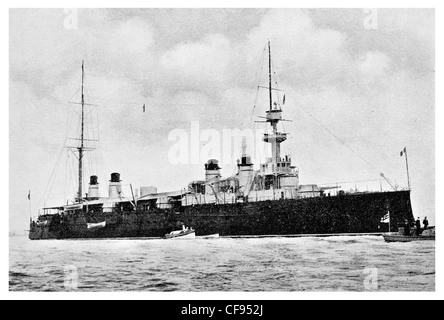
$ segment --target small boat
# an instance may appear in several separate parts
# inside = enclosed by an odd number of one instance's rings
[[[420,235],[405,235],[404,232],[404,228],[400,228],[400,231],[396,234],[389,234],[383,235],[385,241],[388,242],[403,242],[424,241],[434,241],[435,239],[435,229],[433,226],[432,228],[422,231],[424,232]]]
[[[182,230],[178,231],[174,231],[169,234],[166,234],[165,237],[167,239],[196,239],[195,230],[191,228],[185,228],[185,225]]]
[[[100,229],[105,227],[106,225],[106,221],[102,221],[104,222],[96,223],[87,223],[87,229],[91,230],[92,229]]]
[[[214,239],[219,238],[219,234],[213,234],[211,235],[203,236],[202,239]]]
[[[45,220],[43,221],[38,221],[37,220],[36,225],[40,227],[49,225],[49,221]]]

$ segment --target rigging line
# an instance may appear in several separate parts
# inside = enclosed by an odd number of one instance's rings
[[[253,132],[256,128],[256,126],[254,120],[256,111],[256,107],[258,99],[259,91],[259,86],[261,81],[260,76],[262,73],[264,67],[263,63],[265,55],[266,50],[267,46],[264,46],[259,63],[260,69],[258,66],[256,73],[255,79],[256,79],[257,86],[255,86],[255,92],[254,105],[252,111],[250,122],[253,123]]]
[[[253,85],[257,84],[257,86],[259,86],[261,81],[260,78],[262,71],[264,67],[263,61],[264,61],[265,54],[267,49],[267,46],[263,46],[265,47],[263,48],[259,62],[259,64],[257,68],[254,69],[256,69],[256,73],[254,78],[253,79]]]
[[[362,160],[368,165],[379,173],[382,172],[375,167],[371,163],[349,146],[341,139],[328,129],[322,122],[312,115],[309,111],[302,107],[300,108],[303,110],[312,118],[323,128],[331,135],[342,144],[358,157]]]
[[[265,65],[263,62],[262,74],[266,74],[267,83],[269,86],[268,82],[269,80],[269,76],[268,71],[269,73],[268,69],[266,73],[263,72],[264,67],[265,69]],[[269,129],[268,124],[269,123],[265,122],[263,124],[264,128],[264,132],[267,133]],[[268,52],[267,48],[268,50],[268,45],[267,43],[265,51],[266,49]],[[267,70],[268,68],[268,63],[267,61]],[[267,56],[269,56],[268,53]]]
[[[276,89],[279,89],[277,90],[276,91],[276,98],[277,98],[276,102],[280,107],[280,93],[278,84],[277,67],[275,65],[273,60],[271,61],[272,67],[272,69],[275,81]]]
[[[204,103],[197,104],[175,103],[168,103],[161,100],[155,99],[157,100],[146,99],[150,101],[148,103],[165,106],[206,106],[209,104],[202,104]],[[142,101],[140,102],[128,102],[120,101],[115,99],[111,99],[96,97],[93,98],[95,99],[102,100],[110,102],[114,102],[115,104],[124,105],[142,105],[147,102]],[[222,99],[224,100],[221,100],[219,105],[221,105],[227,102],[231,104],[245,104],[249,102],[245,100],[243,101],[229,101],[226,99]]]
[[[93,169],[96,173],[98,170],[98,164],[97,153],[96,148],[97,150],[97,144],[95,140],[97,140],[97,136],[96,132],[97,128],[95,128],[94,123],[94,114],[91,114],[91,118],[90,119],[92,128],[93,140],[93,145],[95,149],[92,153],[93,163],[92,161]]]
[[[103,156],[100,143],[100,136],[99,115],[99,108],[95,106],[95,109],[91,108],[91,118],[90,116],[92,128],[93,140],[98,140],[93,142],[94,148],[95,146],[95,152],[91,155],[94,157],[95,161],[93,161],[93,165],[95,165],[94,169],[96,170],[96,174],[99,175],[99,168],[102,167],[103,169]],[[88,85],[88,90],[92,97],[92,99],[96,99],[96,97],[91,87],[89,86]],[[97,122],[97,127],[95,131],[94,124],[94,120],[95,122],[94,116],[96,116]],[[101,160],[99,163],[99,156]],[[94,114],[93,110],[95,110]]]
[[[49,189],[48,192],[46,200],[46,202],[48,202],[50,194],[51,194],[53,189],[56,178],[54,175],[54,178],[53,178]],[[61,162],[61,158],[63,157],[60,156],[57,166],[56,172],[57,171],[59,166]],[[61,156],[63,154],[62,152]]]
[[[88,94],[89,92],[90,97],[94,99],[95,97],[91,89],[90,85],[86,85],[85,88],[87,92],[86,94]]]
[[[92,149],[90,153],[89,151],[84,157],[86,158],[85,160],[85,164],[83,172],[87,173],[85,174],[87,175],[83,175],[83,182],[85,182],[85,178],[86,178],[91,175],[91,157]]]
[[[70,172],[71,182],[74,177],[75,181],[78,181],[78,176],[77,178],[78,173],[78,169],[76,166],[77,163],[76,162],[75,157],[71,157],[71,165],[70,169],[72,170]],[[69,187],[69,189],[72,193],[74,196],[76,193],[76,187],[70,184]],[[75,195],[74,198],[76,197]]]
[[[285,126],[284,122],[282,122],[283,131],[286,132],[287,132]]]
[[[90,110],[91,111],[87,114],[91,116],[90,117],[92,130],[93,141],[94,140],[96,140],[96,132],[94,129],[94,117],[96,114],[97,118],[97,124],[98,122],[99,107],[98,109],[97,105],[94,109],[91,105]],[[96,97],[93,91],[89,85],[87,85],[87,89],[92,99],[95,99]],[[93,144],[96,149],[97,149],[97,143],[98,142],[94,141]],[[99,130],[97,127],[97,140],[99,139]]]
[[[70,182],[67,187],[67,193],[75,194],[75,188],[77,187],[73,187],[73,184],[71,184],[73,180],[73,177],[75,180],[73,181],[78,181],[76,174],[78,173],[76,166],[76,156],[73,152],[74,156],[74,157],[70,155],[70,165],[69,169],[70,175]]]
[[[68,193],[69,193],[71,189],[70,186],[71,188],[72,174],[72,169],[71,164],[69,170],[69,179],[68,183],[66,187],[66,196],[64,200],[66,200],[68,197]],[[72,162],[71,157],[70,160],[70,164],[73,163]]]
[[[110,167],[108,167],[108,163],[105,161],[106,159],[103,155],[103,146],[100,135],[100,130],[97,132],[99,133],[98,138],[98,142],[100,153],[101,164],[103,169],[102,170],[102,174],[103,172],[105,177],[110,171],[111,173]],[[100,128],[100,116],[98,111],[97,116],[98,124],[98,128]],[[105,180],[106,182],[106,179]]]
[[[93,155],[92,157],[93,150],[92,152],[88,152],[87,158],[88,160],[88,164],[86,169],[87,169],[86,171],[88,174],[86,178],[90,177],[91,175],[95,174],[95,172],[93,166]]]
[[[93,111],[91,107],[91,111],[88,114],[88,121],[90,121],[89,126],[90,124],[91,129],[92,139],[95,140],[96,140],[94,126],[93,115]]]
[[[77,110],[73,109],[71,110],[75,113],[76,113],[79,118],[80,118],[80,115]]]
[[[78,121],[77,124],[76,136],[79,137],[80,137],[81,123],[81,121]],[[80,119],[80,115],[76,112],[78,115]],[[80,144],[80,141],[79,142]]]
[[[59,163],[60,163],[61,155],[62,155],[64,150],[64,146],[63,146],[58,156],[55,167],[54,167],[51,175],[47,185],[44,191],[44,195],[45,195],[52,180],[54,175],[54,173],[58,167]],[[66,143],[66,139],[65,141],[64,145]]]
[[[265,46],[262,52],[262,54],[259,62],[260,68],[257,68],[257,71],[255,79],[257,81],[255,86],[256,94],[255,106],[253,107],[257,107],[256,106],[259,90],[259,86],[261,83],[261,74],[262,76],[265,65],[264,67],[265,54],[267,49],[267,46]]]
[[[120,105],[124,104],[125,105],[140,105],[144,103],[143,101],[135,102],[126,102],[122,100],[115,100],[117,99],[99,97],[92,95],[85,95],[85,97],[90,97],[88,98],[99,100],[113,102]]]
[[[65,129],[66,127],[65,138],[67,139],[69,134],[69,130],[71,125],[70,124],[70,107],[71,107],[68,103],[66,106],[66,111],[65,109],[66,115],[66,125]]]
[[[93,130],[90,129],[90,123],[89,121],[91,113],[92,113],[93,107],[88,105],[86,108],[85,113],[84,123],[85,125],[85,133],[86,139],[92,140],[91,139],[91,133],[93,133]],[[88,153],[85,160],[86,160],[88,164],[85,169],[86,169],[85,172],[89,177],[91,174],[91,169],[92,171],[91,162],[91,153]],[[93,139],[94,141],[94,136]]]
[[[87,117],[93,112],[91,108],[90,110],[85,110],[85,119]],[[91,105],[90,107],[92,107]],[[86,107],[86,104],[85,105]]]
[[[83,169],[83,173],[85,173],[82,178],[88,177],[90,174],[90,153],[92,152],[88,152],[84,157],[85,160]]]
[[[90,151],[88,157],[89,161],[88,159],[89,167],[89,176],[93,175],[94,174],[95,174],[94,162],[93,155],[94,151],[91,152]]]
[[[96,108],[97,126],[97,139],[98,141],[96,143],[97,145],[100,158],[100,164],[102,169],[104,167],[103,154],[101,146],[100,135],[100,124],[99,119],[100,121],[99,112],[98,108]]]
[[[68,148],[67,153],[67,172],[68,182],[64,187],[64,197],[63,201],[65,201],[68,197],[68,195],[70,191],[71,180],[72,172],[72,167],[71,169],[72,164],[72,160],[70,156],[70,152]]]
[[[341,184],[345,184],[358,183],[369,182],[373,182],[382,181],[382,179],[369,179],[367,180],[346,181],[342,181],[325,183],[320,183],[317,185],[322,186],[330,185]]]
[[[256,123],[254,120],[256,113],[256,107],[258,102],[260,89],[259,86],[261,82],[261,75],[263,75],[265,54],[268,46],[264,46],[261,57],[260,62],[259,62],[261,67],[260,70],[258,69],[256,76],[257,81],[256,92],[253,109],[252,112],[251,122],[253,123],[253,132],[257,131],[256,130]]]
[[[69,157],[68,159],[69,152],[67,149],[66,152],[67,154],[65,164],[64,182],[64,193],[63,195],[65,200],[67,197],[67,190],[66,192],[67,187],[67,183],[68,169],[68,163]]]
[[[275,78],[275,85],[276,89],[280,89],[279,86],[280,81],[280,77],[277,71],[278,67],[272,61],[272,65],[273,71]],[[280,91],[278,90],[276,91],[277,99],[277,103],[281,110],[283,108],[283,104],[281,107],[281,102]],[[282,121],[281,124],[282,127],[284,132],[286,132],[284,121]],[[286,93],[284,89],[283,92],[284,97]]]
[[[73,174],[74,169],[73,169],[75,165],[74,163],[75,161],[75,157],[72,157],[70,154],[69,150],[68,148],[69,166],[69,182],[67,186],[66,185],[67,192],[67,196],[65,199],[69,198],[68,197],[68,195],[71,191],[71,189],[72,185],[71,185]]]
[[[69,155],[69,150],[66,150],[66,156],[65,169],[65,173],[63,189],[63,199],[66,199],[67,197],[67,193],[68,183],[67,183],[69,179],[68,180],[69,174],[69,160],[70,162]]]
[[[78,94],[81,88],[80,86],[77,90],[71,97],[68,101],[68,103],[71,103],[72,98]]]
[[[86,137],[87,139],[91,138],[91,133],[92,135],[92,139],[95,140],[94,134],[94,130],[92,125],[92,121],[90,121],[90,119],[89,115],[92,111],[92,110],[87,114],[86,121]],[[89,177],[94,170],[93,170],[92,159],[93,155],[91,154],[94,152],[90,152],[87,157],[88,163],[88,169]]]
[[[39,200],[42,201],[42,199],[45,203],[49,198],[49,195],[47,194],[48,190],[49,186],[50,186],[51,182],[53,183],[54,174],[60,163],[61,157],[65,148],[66,140],[68,139],[65,139],[65,141],[57,159],[55,167],[54,167],[51,175],[46,187],[45,186],[44,192],[41,199]],[[52,185],[51,187],[49,190],[52,190]],[[45,199],[45,195],[46,193],[46,197]]]
[[[275,65],[273,61],[272,60],[272,65],[273,71],[275,78],[275,85],[277,89],[281,89],[279,87],[280,78],[277,71],[278,67]],[[283,106],[281,104],[281,100],[280,91],[276,91],[277,101],[277,103],[280,109],[282,110]],[[284,132],[286,132],[284,121],[282,121],[281,124],[282,127]],[[285,91],[283,94],[285,95]]]

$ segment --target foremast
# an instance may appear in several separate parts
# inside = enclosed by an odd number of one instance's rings
[[[78,169],[79,173],[78,174],[79,178],[78,187],[78,191],[77,198],[79,203],[83,203],[83,185],[82,180],[83,182],[83,167],[84,145],[84,111],[85,107],[84,90],[84,61],[82,61],[82,66],[81,89],[81,128],[80,143],[80,147],[77,148],[79,153],[79,164]]]

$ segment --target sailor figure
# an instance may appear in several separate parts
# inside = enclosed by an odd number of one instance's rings
[[[421,222],[419,216],[416,222],[416,231],[418,236],[421,235],[422,231],[421,233]]]
[[[429,223],[427,217],[425,217],[423,221],[424,229],[425,230],[427,230],[429,225]]]

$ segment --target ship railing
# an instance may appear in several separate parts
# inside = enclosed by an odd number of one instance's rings
[[[246,202],[259,202],[281,200],[286,200],[306,198],[319,196],[319,194],[315,195],[311,195],[297,192],[287,193],[282,194],[280,191],[276,191],[274,195],[260,196],[256,195],[253,190],[249,195],[245,197],[241,196],[226,198],[223,194],[219,194],[219,196],[217,200],[214,198],[204,194],[197,194],[192,197],[182,197],[182,206],[206,205],[211,204],[232,204]],[[231,197],[234,194],[230,194]]]

